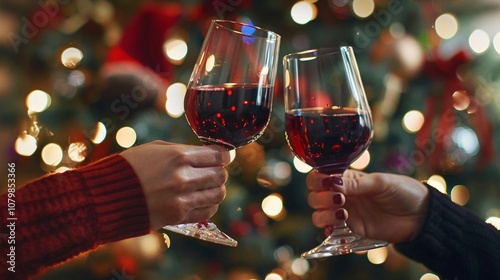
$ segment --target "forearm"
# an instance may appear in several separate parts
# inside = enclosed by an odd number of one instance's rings
[[[412,242],[396,244],[398,250],[411,258],[422,263],[435,272],[448,279],[460,280],[489,279],[500,279],[500,253],[500,232],[492,226],[487,224],[472,212],[454,203],[445,195],[430,187],[429,209],[426,220],[418,236]]]
[[[28,275],[33,275],[42,269],[64,261],[101,244],[147,233],[149,229],[147,210],[141,186],[137,177],[127,161],[120,156],[115,155],[106,159],[80,169],[57,174],[52,174],[33,181],[16,191],[16,224],[15,253],[16,272],[8,271],[6,259],[1,261],[2,265],[0,275],[6,275],[8,279],[26,279]],[[5,211],[7,199],[3,195],[0,203],[1,211]],[[2,241],[2,259],[6,257],[3,250],[7,251],[11,246]],[[2,221],[6,221],[6,213],[2,212]],[[6,231],[5,227],[0,231]]]

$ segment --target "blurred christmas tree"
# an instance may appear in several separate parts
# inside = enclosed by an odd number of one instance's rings
[[[430,182],[450,194],[455,202],[465,205],[484,218],[500,216],[499,161],[494,153],[500,149],[497,135],[500,122],[499,76],[500,36],[496,31],[499,4],[494,1],[457,1],[363,0],[276,1],[250,0],[178,1],[54,0],[29,1],[3,0],[0,6],[0,132],[1,158],[17,164],[18,185],[46,173],[79,166],[131,146],[157,139],[175,142],[200,144],[183,118],[182,106],[183,94],[210,18],[223,18],[249,22],[282,34],[281,54],[317,47],[347,44],[354,46],[375,119],[376,126],[375,139],[368,153],[355,167],[369,171],[386,171],[410,175]],[[391,246],[365,254],[308,261],[298,258],[301,252],[314,246],[322,239],[321,230],[313,227],[310,218],[311,210],[306,203],[305,170],[294,161],[285,142],[281,91],[277,87],[272,119],[268,129],[258,142],[238,150],[234,162],[229,166],[230,176],[227,198],[214,218],[215,222],[240,242],[238,248],[228,248],[169,233],[171,247],[167,249],[159,233],[107,245],[79,257],[42,275],[39,279],[295,279],[420,279],[428,270],[395,252]],[[263,202],[271,200],[279,201],[277,212],[272,209]]]

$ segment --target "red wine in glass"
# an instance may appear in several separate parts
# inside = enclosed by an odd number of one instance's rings
[[[265,87],[249,84],[227,84],[219,86],[204,86],[189,88],[185,98],[185,113],[188,121],[193,130],[203,143],[208,144],[215,144],[222,145],[229,149],[233,149],[247,144],[259,138],[264,131],[269,121],[271,109],[273,87]]]
[[[345,170],[364,152],[369,148],[373,134],[373,122],[371,112],[356,61],[353,48],[348,46],[314,49],[285,55],[283,60],[284,74],[284,95],[286,135],[288,143],[293,153],[302,161],[308,164],[321,173],[328,174],[332,180],[343,176]],[[300,255],[305,258],[318,258],[341,255],[377,248],[388,245],[385,241],[367,239],[351,231],[348,227],[345,220],[341,224],[334,225],[330,235],[320,244],[314,248]]]
[[[184,110],[189,124],[202,143],[206,145],[212,144],[224,146],[227,150],[232,150],[253,142],[262,135],[269,121],[271,110],[272,96],[277,70],[280,36],[274,32],[261,28],[250,23],[245,23],[226,20],[213,20],[202,45],[187,87],[184,103]],[[212,221],[201,221],[199,222],[165,226],[164,229],[200,239],[229,246],[237,246],[237,241],[220,231]]]
[[[285,114],[285,120],[287,140],[295,155],[300,159],[315,168],[320,172],[327,174],[342,174],[355,159],[361,155],[370,144],[372,133],[371,126],[364,122],[367,118],[366,114],[350,108],[337,108],[325,109],[319,108],[317,109],[302,109],[292,110]]]

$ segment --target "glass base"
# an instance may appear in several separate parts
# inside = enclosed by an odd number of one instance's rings
[[[387,241],[382,241],[365,239],[362,237],[353,233],[350,229],[344,226],[333,229],[332,234],[325,239],[319,246],[300,255],[303,258],[309,259],[316,258],[321,258],[348,254],[377,248],[387,246]]]
[[[237,241],[227,235],[223,232],[219,230],[215,224],[209,221],[204,222],[194,223],[181,224],[177,225],[164,226],[163,229],[188,236],[193,237],[198,239],[232,247],[236,247],[238,243]]]

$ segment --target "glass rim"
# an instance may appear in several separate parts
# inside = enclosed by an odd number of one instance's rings
[[[230,31],[244,36],[252,37],[256,37],[269,39],[277,41],[281,36],[277,33],[273,31],[254,25],[242,22],[241,22],[230,20],[215,19],[211,21],[213,24]],[[230,24],[239,25],[243,27],[244,26],[255,29],[268,34],[268,36],[262,36],[258,34],[246,34],[234,28],[232,28],[224,24]]]
[[[341,45],[343,46],[331,47],[324,47],[305,50],[297,52],[290,53],[285,55],[283,58],[284,61],[295,59],[304,59],[328,55],[334,55],[347,52],[351,52],[353,50],[352,46],[346,45]]]

